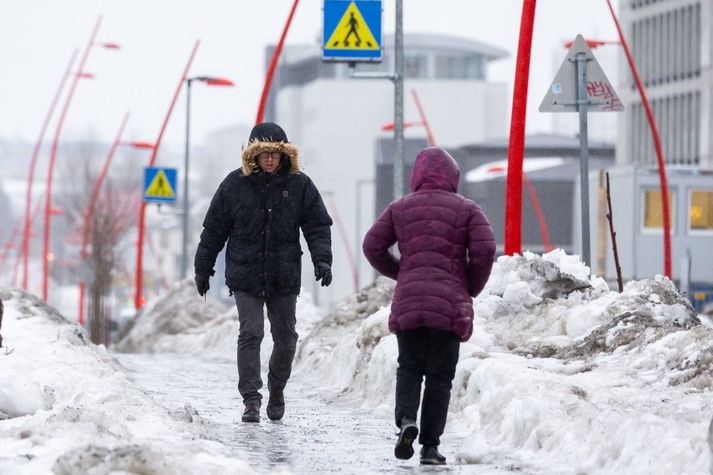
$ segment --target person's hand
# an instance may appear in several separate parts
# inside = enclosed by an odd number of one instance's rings
[[[332,276],[331,269],[330,265],[324,262],[320,261],[315,264],[315,277],[317,281],[321,280],[321,286],[329,286],[332,280]]]
[[[197,290],[200,296],[204,296],[210,288],[209,281],[210,276],[205,274],[195,274],[195,282]]]

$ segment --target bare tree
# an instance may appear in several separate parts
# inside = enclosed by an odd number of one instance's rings
[[[93,189],[106,159],[94,151],[99,148],[90,143],[80,145],[67,161],[63,183],[72,185],[65,186],[60,201],[70,228],[69,235],[78,237],[79,245],[71,250],[77,258],[77,275],[87,283],[89,302],[87,310],[91,341],[108,345],[111,319],[111,308],[108,299],[112,292],[116,270],[125,256],[117,250],[123,239],[135,224],[140,196],[140,184],[141,168],[117,154],[102,185],[97,199],[90,203]],[[81,259],[81,247],[87,211],[91,205],[93,211],[88,236],[89,247],[86,260]]]

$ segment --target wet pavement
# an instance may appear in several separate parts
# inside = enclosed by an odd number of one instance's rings
[[[348,473],[371,474],[402,473],[513,474],[509,469],[490,465],[455,464],[453,452],[459,441],[447,432],[442,439],[442,451],[451,464],[441,467],[418,466],[418,453],[409,461],[401,461],[394,458],[395,429],[391,419],[341,404],[322,402],[307,391],[296,378],[291,380],[286,391],[286,414],[282,421],[270,421],[265,414],[266,397],[261,408],[261,422],[257,424],[241,423],[242,404],[237,391],[237,370],[234,363],[223,361],[208,361],[189,356],[166,354],[157,355],[117,354],[117,358],[127,370],[132,379],[160,405],[183,418],[185,405],[189,404],[199,415],[194,417],[193,426],[200,437],[221,442],[232,455],[248,461],[255,470],[261,473],[288,472],[300,474]]]

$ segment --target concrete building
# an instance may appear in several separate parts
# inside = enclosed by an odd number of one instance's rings
[[[621,4],[620,19],[652,107],[660,135],[667,172],[670,195],[673,278],[679,283],[679,287],[694,294],[697,289],[713,288],[713,167],[711,121],[713,100],[713,2],[701,0],[623,0]],[[612,195],[624,279],[649,277],[663,272],[663,221],[657,162],[653,140],[633,77],[622,53],[620,61],[620,80],[617,90],[626,108],[619,132],[616,169],[612,171]],[[615,275],[611,249],[607,244],[606,259],[607,278]],[[589,187],[596,193],[594,177]],[[593,249],[593,261],[598,251]]]
[[[393,122],[393,86],[390,81],[350,79],[347,64],[322,63],[319,45],[287,48],[275,79],[268,118],[282,124],[291,140],[301,147],[305,171],[320,189],[335,220],[333,231],[334,265],[334,284],[325,291],[318,289],[317,298],[320,304],[331,305],[367,282],[356,282],[354,271],[360,261],[363,268],[367,265],[357,250],[365,232],[374,219],[374,188],[368,185],[375,180],[375,144],[376,138],[388,136],[380,130],[384,124]],[[411,93],[412,88],[417,91],[439,145],[450,147],[489,140],[507,135],[509,101],[506,84],[489,82],[487,78],[487,63],[507,56],[507,52],[479,42],[450,36],[410,34],[405,36],[405,121],[420,121]],[[393,38],[386,36],[384,60],[381,64],[359,64],[356,71],[393,71]],[[303,263],[303,284],[307,291],[314,280],[312,267],[307,251]],[[360,206],[362,229],[356,232],[356,197],[358,185],[363,198]],[[412,138],[426,136],[422,127],[407,129],[406,136]]]

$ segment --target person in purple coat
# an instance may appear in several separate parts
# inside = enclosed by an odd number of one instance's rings
[[[460,172],[456,161],[443,149],[431,146],[418,153],[410,180],[411,193],[391,203],[367,233],[363,243],[363,252],[373,267],[382,274],[397,281],[389,318],[389,330],[396,334],[399,353],[396,383],[395,420],[400,430],[394,454],[398,459],[410,459],[414,453],[412,445],[417,436],[421,446],[420,464],[446,464],[446,459],[437,451],[445,427],[451,390],[461,342],[469,339],[473,330],[473,298],[481,292],[489,277],[494,260],[496,247],[494,234],[489,222],[479,205],[457,193]],[[420,434],[416,419],[420,403],[422,379],[426,377],[421,409]],[[398,242],[399,259],[388,249]]]

